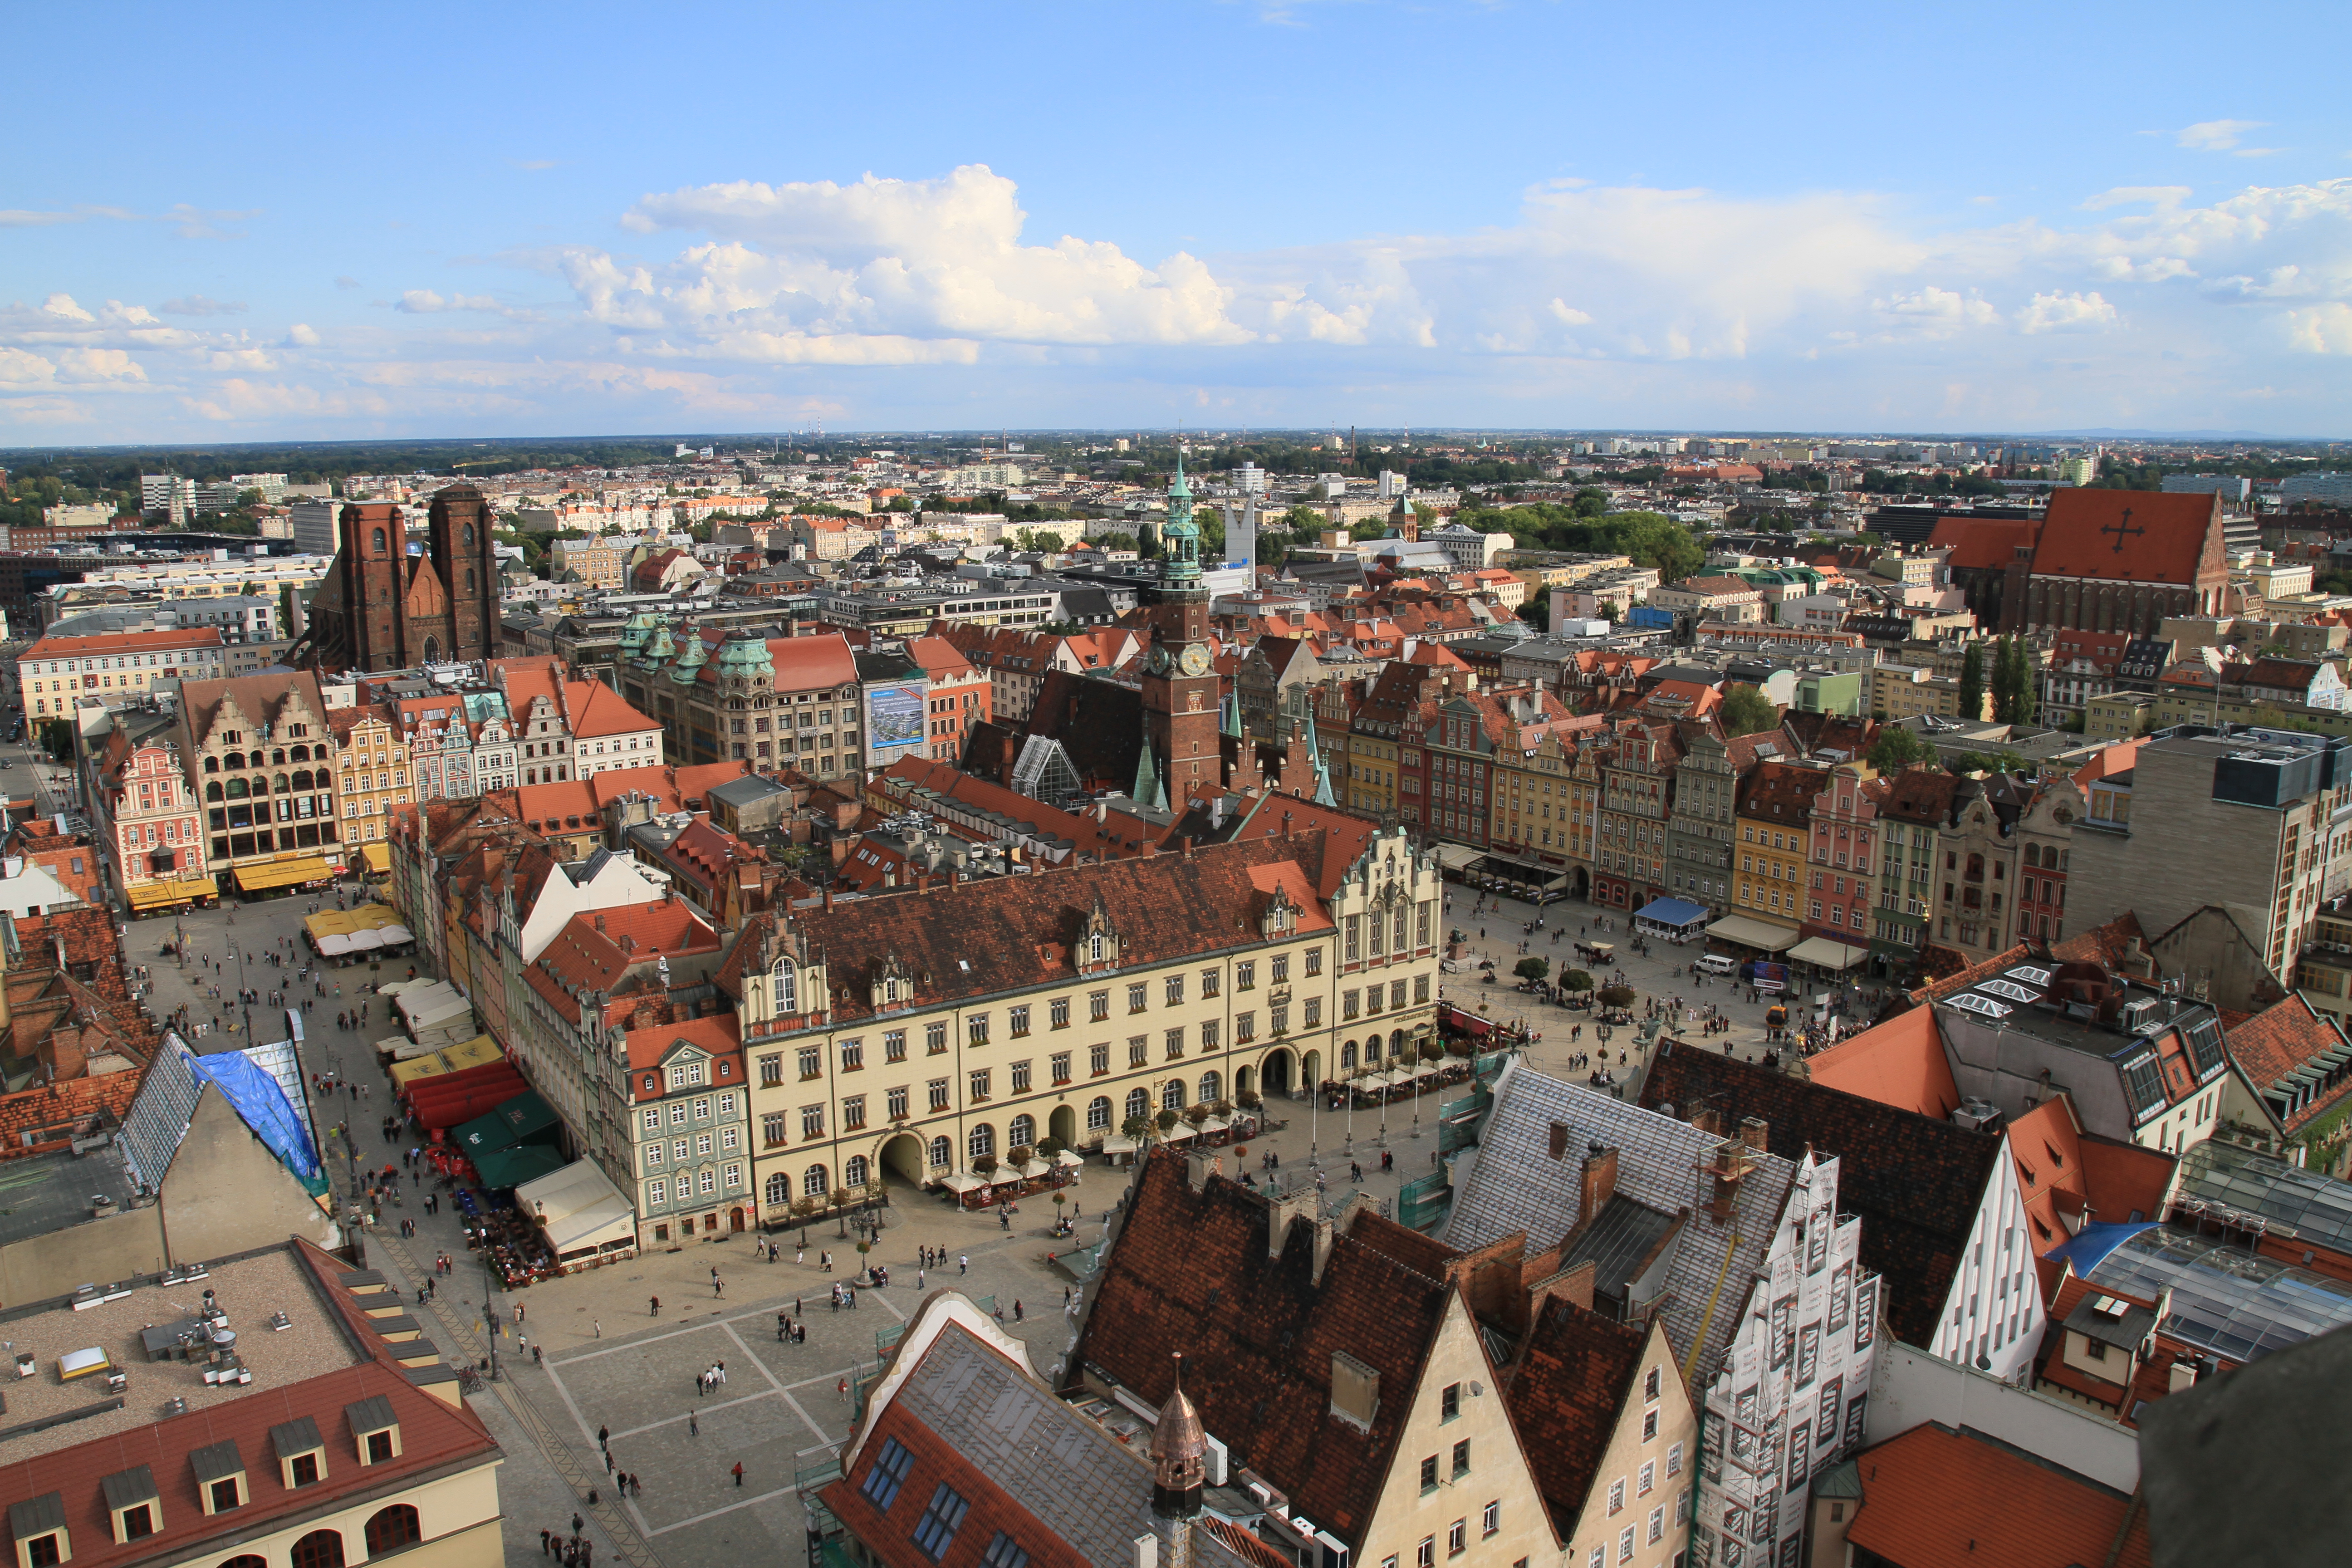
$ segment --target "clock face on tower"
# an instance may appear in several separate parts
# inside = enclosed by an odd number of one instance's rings
[[[1207,672],[1211,666],[1211,656],[1205,647],[1196,644],[1187,647],[1182,652],[1180,658],[1181,668],[1185,675],[1198,677]]]
[[[1148,665],[1151,671],[1158,674],[1166,674],[1170,669],[1171,661],[1170,654],[1164,647],[1154,647],[1149,655]]]

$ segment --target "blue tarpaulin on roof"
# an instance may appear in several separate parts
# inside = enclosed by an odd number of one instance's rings
[[[2075,1275],[2086,1278],[2114,1250],[2131,1237],[2151,1227],[2154,1222],[2087,1225],[2071,1239],[2044,1255],[2048,1258],[2071,1260]]]
[[[320,1163],[301,1120],[273,1077],[241,1052],[230,1051],[214,1055],[191,1057],[188,1063],[197,1078],[216,1087],[254,1132],[285,1163],[314,1197],[328,1191]]]
[[[1683,928],[1706,920],[1709,914],[1706,908],[1688,901],[1671,898],[1662,898],[1652,900],[1636,912],[1635,919],[1668,928]]]

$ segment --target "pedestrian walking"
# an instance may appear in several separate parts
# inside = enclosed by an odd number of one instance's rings
[[[742,1465],[739,1459],[732,1467],[732,1471],[735,1486],[739,1489],[742,1488],[744,1472]]]
[[[660,1310],[659,1297],[656,1295],[649,1298],[649,1315],[657,1319]]]
[[[542,1555],[546,1556],[550,1553],[553,1534],[550,1530],[541,1529],[541,1532],[542,1544]]]
[[[597,1434],[600,1448],[609,1450],[609,1427],[600,1425]]]
[[[591,1320],[594,1331],[593,1337],[601,1340],[601,1321]]]
[[[688,1420],[689,1436],[698,1436],[698,1423],[694,1414],[690,1411]]]
[[[969,1260],[968,1254],[959,1254],[959,1277],[968,1275],[969,1269]]]

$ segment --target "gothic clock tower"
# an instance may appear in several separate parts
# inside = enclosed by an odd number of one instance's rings
[[[1214,642],[1209,625],[1209,597],[1202,580],[1199,530],[1179,450],[1176,476],[1170,490],[1159,581],[1152,593],[1153,618],[1151,642],[1140,684],[1147,747],[1144,763],[1153,771],[1162,801],[1175,810],[1196,791],[1223,788],[1219,722],[1221,680],[1213,668]]]

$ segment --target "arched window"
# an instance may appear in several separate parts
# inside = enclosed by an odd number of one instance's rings
[[[1358,1042],[1350,1040],[1343,1045],[1340,1056],[1340,1067],[1343,1071],[1351,1071],[1357,1067],[1359,1048]]]
[[[291,749],[290,755],[291,760],[298,763],[309,761],[310,750],[306,745],[298,744]],[[320,754],[323,761],[325,755],[323,747]]]
[[[1406,1049],[1406,1036],[1403,1030],[1397,1030],[1389,1037],[1388,1053],[1392,1059],[1404,1054]]]
[[[1202,1075],[1200,1080],[1197,1103],[1213,1105],[1222,1099],[1222,1079],[1219,1072],[1212,1071]]]
[[[868,1184],[870,1173],[869,1162],[865,1155],[854,1155],[845,1163],[844,1177],[845,1184],[852,1189],[862,1188]]]
[[[1108,1096],[1097,1096],[1089,1102],[1087,1111],[1087,1129],[1090,1131],[1103,1131],[1110,1129],[1112,1115],[1112,1103]]]
[[[1161,1105],[1163,1110],[1182,1110],[1185,1107],[1185,1085],[1182,1079],[1172,1079],[1164,1085],[1161,1093]]]
[[[1979,853],[1972,853],[1968,857],[1966,875],[1969,880],[1982,880],[1984,872],[1984,857]]]
[[[364,1539],[371,1559],[422,1541],[420,1515],[417,1509],[404,1502],[386,1505],[370,1517],[364,1527]]]
[[[780,960],[775,967],[774,981],[775,1011],[786,1014],[796,1012],[796,973],[789,960]]]
[[[1034,1145],[1035,1142],[1034,1116],[1023,1114],[1013,1117],[1008,1125],[1007,1140],[1009,1149]]]
[[[995,1140],[992,1125],[984,1122],[974,1125],[969,1131],[967,1137],[967,1160],[972,1160],[993,1156],[995,1150]]]
[[[827,1167],[821,1163],[809,1166],[803,1176],[803,1191],[804,1196],[820,1197],[827,1195],[830,1191]]]
[[[1099,963],[1103,960],[1105,944],[1103,934],[1098,931],[1091,934],[1088,939],[1088,963]]]
[[[425,639],[423,652],[424,661],[427,663],[437,662],[439,650],[437,639],[428,635]]]
[[[472,523],[468,522],[463,526],[463,542],[465,546],[470,548],[474,546],[477,541],[476,531]]]
[[[209,802],[218,802],[224,799],[224,792],[222,784],[216,780],[206,783],[205,787],[205,799]]]
[[[929,1167],[935,1169],[947,1169],[952,1163],[952,1146],[950,1139],[943,1134],[933,1138],[929,1145],[928,1159]]]
[[[275,777],[272,787],[275,793],[285,794],[292,792],[289,775],[280,772]]]
[[[781,1172],[769,1177],[765,1188],[765,1202],[773,1208],[787,1205],[791,1198],[790,1179]]]
[[[214,774],[219,773],[221,765],[220,761],[217,757],[208,756],[204,759],[204,771],[208,774]]]
[[[342,1537],[338,1531],[327,1529],[313,1531],[297,1540],[289,1552],[289,1562],[291,1568],[345,1568],[346,1560]]]
[[[2035,868],[2040,867],[2040,846],[2028,843],[2024,851],[2024,862],[2026,866]]]
[[[231,1558],[219,1564],[217,1568],[268,1568],[267,1559],[261,1556],[248,1553]]]
[[[476,573],[473,568],[469,567],[465,570],[465,588],[469,595],[475,592],[477,586]]]
[[[374,528],[372,533],[372,548],[374,554],[381,555],[384,552],[386,545],[386,531],[381,528]]]
[[[286,752],[282,747],[272,752],[270,760],[273,766],[283,766],[288,760]],[[260,766],[257,753],[253,765]]]
[[[1128,1120],[1147,1117],[1150,1114],[1150,1096],[1145,1089],[1139,1088],[1129,1092],[1125,1100],[1125,1113]]]
[[[313,788],[311,773],[308,769],[297,771],[292,776],[292,789],[297,792],[306,792]],[[322,787],[325,782],[322,778],[320,782]]]
[[[248,798],[251,793],[247,781],[240,777],[229,779],[226,783],[225,792],[226,798],[232,800],[240,800]]]
[[[243,752],[232,752],[226,754],[222,760],[224,767],[232,772],[243,770],[247,765]]]

